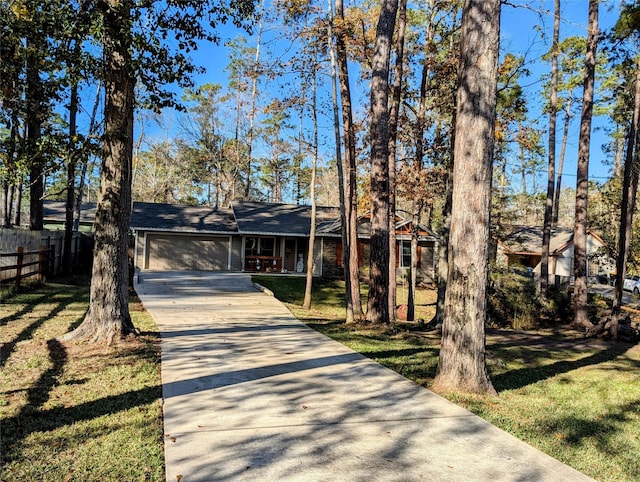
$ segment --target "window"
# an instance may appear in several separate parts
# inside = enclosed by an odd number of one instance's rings
[[[259,254],[263,256],[274,256],[274,238],[260,238],[260,250]]]
[[[400,259],[401,267],[411,267],[411,241],[401,241],[401,254]]]
[[[411,264],[411,240],[403,240],[398,242],[397,258],[397,266],[404,268],[410,268]],[[419,244],[417,247],[417,268],[421,268],[421,248],[422,248]]]
[[[259,241],[257,237],[248,237],[246,238],[245,247],[245,254],[249,256],[254,256],[258,254]]]

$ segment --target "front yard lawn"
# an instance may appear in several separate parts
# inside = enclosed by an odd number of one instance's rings
[[[134,323],[142,335],[110,347],[59,343],[56,338],[81,323],[88,305],[88,287],[56,284],[50,284],[4,299],[0,305],[0,480],[7,481],[164,481],[164,462],[162,426],[159,335],[154,322],[133,297],[129,307]]]

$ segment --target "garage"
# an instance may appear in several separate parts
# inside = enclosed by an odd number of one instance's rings
[[[193,236],[158,234],[148,234],[146,238],[146,268],[152,270],[190,270],[213,271],[225,271],[229,269],[230,237],[226,236],[215,237],[203,236]]]

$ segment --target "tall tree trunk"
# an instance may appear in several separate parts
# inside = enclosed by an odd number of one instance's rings
[[[328,5],[329,17],[327,37],[331,68],[331,82],[334,128],[334,132],[339,193],[341,228],[341,240],[343,248],[341,262],[344,270],[345,286],[346,309],[345,318],[347,323],[354,323],[353,305],[351,301],[351,289],[350,284],[351,278],[348,271],[348,250],[344,248],[348,247],[347,234],[346,203],[346,193],[343,162],[341,145],[340,118],[337,87],[338,80],[336,56],[333,29],[334,16],[333,11],[332,0],[328,0]]]
[[[63,336],[61,340],[85,340],[110,343],[115,339],[135,332],[128,309],[128,283],[129,279],[128,252],[129,242],[128,233],[131,210],[131,181],[133,146],[133,118],[135,78],[132,72],[132,62],[130,54],[131,34],[130,27],[132,0],[111,0],[106,2],[101,13],[104,21],[105,90],[103,154],[100,191],[95,220],[95,241],[89,310],[80,326],[75,330]]]
[[[10,185],[5,178],[2,182],[2,203],[1,207],[2,211],[0,214],[0,228],[6,228],[10,227],[10,216],[11,212],[9,208],[9,191]]]
[[[447,292],[447,280],[449,276],[449,234],[451,231],[451,207],[453,203],[453,167],[455,163],[455,158],[456,132],[453,128],[449,148],[449,157],[446,166],[445,182],[446,190],[445,202],[442,208],[442,227],[440,231],[440,241],[437,247],[438,252],[437,275],[438,294],[436,301],[436,312],[433,318],[429,323],[440,325],[444,325],[444,315],[445,299]],[[454,95],[454,107],[451,122],[454,127],[457,123],[457,96]]]
[[[13,195],[15,187],[14,184],[9,184],[8,180],[3,180],[2,185],[2,215],[0,227],[5,228],[11,227],[11,218],[13,203]]]
[[[445,202],[443,206],[443,218],[440,241],[437,247],[438,260],[436,269],[437,271],[437,289],[436,312],[429,324],[443,325],[445,312],[445,304],[449,266],[449,243],[451,223],[451,212],[453,187],[452,183],[453,179],[453,161],[447,166],[446,183],[446,193]],[[455,144],[455,137],[453,141]]]
[[[559,159],[558,164],[558,170],[556,186],[554,194],[554,201],[552,225],[557,225],[559,217],[559,206],[561,190],[563,170],[570,125],[571,116],[572,92],[570,91],[567,97],[565,112],[565,116],[563,128],[563,134]]]
[[[363,314],[360,295],[357,219],[357,175],[355,129],[353,119],[346,43],[346,33],[344,23],[343,0],[336,0],[336,16],[341,20],[340,27],[336,32],[336,50],[342,109],[343,132],[345,149],[343,170],[345,175],[345,215],[346,243],[343,250],[345,258],[345,275],[347,295],[347,322],[361,321]],[[353,313],[353,318],[349,319],[349,313]]]
[[[407,321],[415,321],[415,315],[416,298],[417,282],[418,256],[419,232],[419,226],[421,219],[423,203],[421,201],[418,208],[414,210],[412,220],[412,228],[410,246],[410,258],[409,281],[408,288],[407,311]]]
[[[6,148],[4,160],[4,177],[2,183],[3,202],[2,203],[2,213],[0,222],[0,226],[7,228],[12,226],[12,216],[14,205],[15,188],[18,181],[19,174],[16,165],[16,159],[18,140],[18,130],[20,111],[18,104],[20,100],[18,95],[14,95],[8,94],[17,92],[19,83],[19,69],[11,69],[11,73],[2,79],[6,89],[2,101],[3,110],[4,109],[11,114],[6,117],[9,122],[9,136],[6,142]],[[15,45],[13,49],[7,49],[15,53]]]
[[[396,45],[396,58],[394,72],[394,81],[391,99],[391,104],[389,120],[389,159],[388,163],[389,169],[389,262],[389,323],[395,322],[396,296],[396,274],[397,256],[396,249],[397,245],[396,234],[396,170],[397,130],[402,90],[404,57],[404,48],[406,25],[406,0],[400,0],[398,7],[398,23]]]
[[[7,170],[6,176],[2,183],[3,189],[2,217],[1,226],[7,228],[12,226],[12,214],[14,206],[14,198],[18,173],[16,172],[15,159],[18,131],[17,127],[18,123],[18,111],[16,107],[12,105],[11,124],[9,131],[9,139],[7,144],[6,159],[5,167]]]
[[[578,155],[574,232],[574,292],[575,314],[573,322],[574,326],[582,328],[589,328],[593,326],[588,317],[587,225],[589,158],[594,90],[597,42],[598,32],[598,8],[599,0],[589,0],[589,13],[587,47],[585,62],[582,111],[581,116]]]
[[[445,390],[458,390],[480,393],[495,393],[487,372],[485,361],[485,335],[490,227],[491,169],[493,156],[500,25],[500,0],[465,0],[462,17],[461,50],[455,133],[452,209],[449,254],[449,269],[441,347],[435,383]]]
[[[631,124],[628,131],[626,153],[625,158],[619,233],[618,256],[616,262],[616,278],[609,330],[613,336],[617,338],[617,330],[622,302],[623,286],[632,232],[633,217],[635,208],[640,170],[640,151],[637,146],[638,134],[638,129],[640,122],[640,54],[636,58],[636,73],[633,116]]]
[[[391,47],[398,5],[398,0],[383,0],[376,33],[371,86],[371,178],[370,193],[371,225],[370,244],[371,248],[369,293],[368,298],[367,321],[378,324],[389,322],[389,156],[389,76]]]
[[[613,177],[617,178],[621,176],[623,160],[625,156],[625,138],[622,134],[615,140],[615,153],[614,162]],[[621,132],[624,130],[623,126],[616,124],[616,132]]]
[[[551,83],[549,121],[548,154],[548,169],[547,192],[545,207],[542,244],[542,252],[540,282],[540,292],[542,296],[546,297],[548,293],[550,243],[552,222],[555,178],[556,154],[556,132],[557,108],[558,64],[558,49],[560,25],[560,0],[555,0],[554,5],[554,26],[552,44],[552,52]]]
[[[257,42],[255,58],[252,74],[251,72],[252,83],[249,118],[249,128],[247,144],[247,155],[246,180],[244,196],[245,200],[250,199],[251,195],[252,153],[253,142],[255,134],[255,125],[257,90],[259,70],[261,43],[263,28],[264,0],[261,0],[260,13],[258,17]]]
[[[76,137],[76,124],[79,99],[77,81],[71,86],[71,93],[69,107],[69,129],[67,171],[66,190],[65,213],[65,230],[62,257],[62,272],[69,275],[72,271],[72,240],[74,229],[75,175],[76,177],[76,167],[78,156],[75,139]]]
[[[15,201],[15,205],[14,209],[15,213],[14,226],[21,226],[22,204],[24,189],[23,183],[21,180],[15,188],[14,193]]]
[[[27,112],[26,116],[27,132],[27,145],[29,161],[30,221],[30,230],[43,230],[44,172],[43,159],[39,144],[42,125],[42,88],[40,77],[38,49],[42,46],[32,44],[39,42],[37,40],[27,39],[27,60],[26,73],[27,81],[26,92]]]
[[[424,166],[424,138],[426,126],[428,80],[431,74],[429,55],[434,33],[434,25],[436,10],[431,2],[429,6],[430,10],[426,26],[425,43],[425,57],[421,72],[420,92],[416,122],[417,126],[415,136],[415,160],[413,168],[414,178],[413,186],[414,194],[412,201],[412,216],[413,226],[411,244],[411,254],[407,308],[407,320],[412,322],[415,318],[415,296],[417,285],[417,260],[418,226],[424,206],[424,200],[419,193],[421,188],[420,183],[421,173]]]
[[[87,136],[84,144],[82,148],[82,153],[83,157],[81,173],[80,173],[75,202],[75,210],[73,226],[73,231],[78,231],[79,227],[79,223],[84,192],[86,174],[89,170],[89,163],[88,144],[93,136],[96,134],[97,123],[96,121],[97,113],[100,103],[100,96],[102,88],[102,84],[100,82],[97,89],[89,125]]]
[[[526,217],[527,209],[527,194],[526,171],[525,141],[525,134],[523,128],[522,121],[518,122],[518,127],[519,153],[521,168],[521,187],[522,201],[521,208]]]
[[[310,189],[311,207],[311,221],[307,262],[307,266],[305,292],[303,306],[306,310],[311,308],[314,256],[314,248],[316,232],[316,199],[315,195],[316,173],[318,154],[318,131],[317,108],[317,82],[315,65],[317,64],[317,57],[314,53],[314,71],[312,81],[312,109],[313,132],[313,150]]]
[[[299,113],[298,145],[298,150],[297,155],[294,156],[293,160],[293,164],[295,180],[295,204],[300,206],[302,199],[302,162],[303,128],[304,106],[301,106]]]

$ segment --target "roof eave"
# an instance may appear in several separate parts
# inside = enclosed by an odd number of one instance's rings
[[[137,226],[131,226],[130,229],[135,232],[136,231],[159,232],[164,233],[187,234],[192,234],[196,235],[201,234],[208,234],[223,235],[228,236],[238,234],[237,232],[233,231],[204,230],[190,230],[183,228],[177,228],[173,229],[169,228],[143,227]]]

